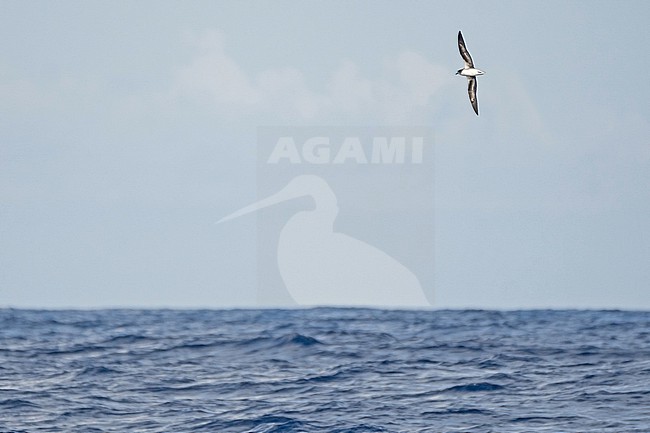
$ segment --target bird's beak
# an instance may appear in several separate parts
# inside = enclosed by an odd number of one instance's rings
[[[303,195],[298,193],[292,189],[285,187],[280,191],[266,198],[240,209],[237,211],[220,219],[217,224],[240,217],[247,214],[273,205],[302,196]]]

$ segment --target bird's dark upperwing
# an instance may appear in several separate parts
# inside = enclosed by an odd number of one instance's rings
[[[461,31],[459,31],[458,34],[458,45],[460,54],[464,60],[467,69],[468,68],[473,68],[474,66],[473,61],[465,45],[465,44]]]
[[[477,79],[474,77],[468,77],[468,92],[470,101],[474,110],[477,115],[479,115],[478,109],[477,90]]]

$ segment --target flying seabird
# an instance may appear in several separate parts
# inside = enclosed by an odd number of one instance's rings
[[[476,76],[485,74],[485,72],[475,68],[473,61],[466,47],[461,31],[458,31],[458,45],[460,54],[465,63],[465,67],[457,71],[456,75],[464,76],[468,78],[468,92],[470,101],[475,112],[478,116],[478,102],[476,94],[477,90],[477,83]]]

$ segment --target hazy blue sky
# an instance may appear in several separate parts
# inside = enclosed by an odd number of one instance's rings
[[[39,307],[166,306],[177,307],[255,306],[257,298],[255,218],[223,226],[213,222],[256,199],[256,134],[259,125],[305,126],[314,125],[424,125],[435,132],[435,307],[473,307],[496,308],[561,307],[650,308],[650,104],[649,3],[640,1],[448,2],[414,1],[205,1],[0,1],[0,306]],[[466,80],[453,75],[462,65],[455,43],[461,29],[477,66],[488,73],[479,79],[480,117],[474,116],[467,98]]]

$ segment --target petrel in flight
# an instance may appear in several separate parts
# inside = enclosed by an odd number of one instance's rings
[[[459,51],[465,63],[465,67],[457,71],[456,75],[464,76],[468,78],[468,92],[470,101],[475,112],[478,116],[478,102],[476,93],[477,91],[477,82],[476,77],[485,73],[485,72],[475,68],[473,61],[466,47],[461,31],[458,31],[458,43]]]

